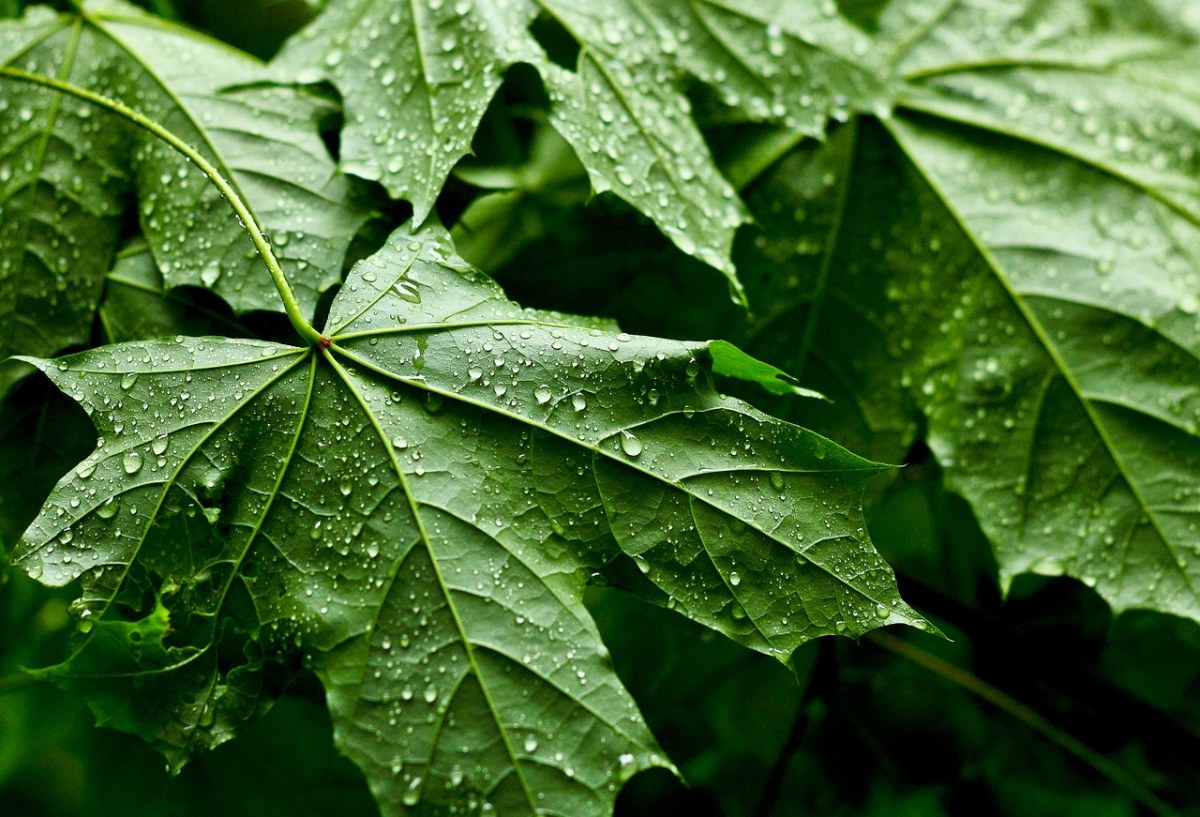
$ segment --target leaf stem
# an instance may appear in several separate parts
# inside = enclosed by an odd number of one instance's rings
[[[235,212],[271,275],[290,322],[304,340],[311,345],[319,344],[323,337],[304,316],[280,265],[255,218],[242,198],[217,169],[194,148],[168,129],[139,112],[114,99],[51,77],[1,65],[0,75],[60,92],[99,106],[133,123],[165,142],[197,166],[216,187]]]
[[[27,672],[16,675],[0,678],[0,695],[17,691],[37,685],[46,681],[45,677],[36,673]]]

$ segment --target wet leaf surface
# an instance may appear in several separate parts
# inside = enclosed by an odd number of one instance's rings
[[[639,769],[666,763],[616,675],[580,596],[589,578],[606,576],[617,559],[632,560],[648,582],[631,588],[784,663],[798,645],[823,634],[855,635],[889,623],[929,626],[899,599],[890,570],[869,545],[858,503],[866,480],[881,470],[827,440],[715,393],[709,382],[710,347],[604,331],[594,322],[521,309],[455,256],[444,230],[398,231],[382,251],[357,265],[330,312],[328,351],[214,337],[120,344],[37,365],[97,423],[98,447],[61,481],[15,552],[15,564],[51,586],[82,578],[80,637],[69,660],[47,672],[87,694],[102,723],[141,733],[177,764],[227,739],[267,703],[281,666],[303,658],[326,685],[338,746],[363,768],[384,811],[493,807],[500,813],[607,814],[619,784]]]

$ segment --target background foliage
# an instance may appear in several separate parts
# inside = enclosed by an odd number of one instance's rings
[[[300,299],[328,310],[337,257],[366,257],[408,216],[433,211],[450,229],[460,252],[524,305],[614,318],[624,330],[663,338],[729,338],[833,399],[826,404],[723,382],[723,387],[873,459],[907,466],[870,484],[866,508],[872,541],[896,571],[902,596],[952,639],[903,628],[800,645],[789,669],[630,593],[594,584],[584,596],[623,683],[687,786],[660,768],[636,775],[617,798],[617,814],[1195,814],[1200,800],[1200,567],[1196,503],[1200,484],[1197,140],[1200,19],[1191,3],[770,2],[645,4],[643,12],[680,36],[666,48],[613,12],[613,31],[560,3],[498,4],[510,16],[463,30],[428,71],[467,72],[478,82],[421,107],[398,105],[419,20],[379,18],[382,41],[361,42],[343,14],[369,20],[391,4],[337,1],[307,29],[321,2],[145,2],[141,5],[273,63],[229,53],[228,74],[164,75],[182,49],[125,22],[79,40],[67,64],[55,37],[70,37],[70,18],[45,18],[46,36],[28,58],[37,69],[119,95],[210,149],[254,201],[278,251],[301,269]],[[178,218],[217,246],[242,246],[227,211],[199,179],[167,185],[181,161],[146,140],[138,175],[121,170],[122,125],[89,130],[77,105],[63,106],[62,132],[93,134],[84,163],[65,139],[23,140],[19,123],[55,104],[38,88],[0,85],[9,165],[49,154],[44,183],[70,204],[53,226],[89,245],[96,270],[58,259],[55,238],[10,216],[0,230],[28,230],[45,274],[20,302],[56,332],[29,332],[8,313],[3,352],[44,355],[153,336],[211,334],[289,340],[254,255],[234,252],[208,268],[171,231]],[[24,686],[18,667],[52,665],[66,653],[77,589],[48,590],[6,565],[0,595],[0,782],[0,803],[12,814],[377,813],[362,772],[335,752],[321,685],[303,673],[260,720],[171,778],[158,755],[133,736],[97,728],[81,700],[46,685]],[[10,362],[0,423],[0,538],[10,552],[56,481],[92,449],[92,426],[73,402]],[[694,164],[655,165],[656,135]],[[467,123],[441,144],[440,117]],[[146,83],[150,72],[166,85],[192,83],[176,95]],[[1,251],[12,265],[18,236],[5,232]],[[618,144],[591,145],[601,121]],[[422,173],[392,161],[430,158]]]

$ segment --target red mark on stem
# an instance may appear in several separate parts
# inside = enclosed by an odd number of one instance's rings
[[[318,338],[318,343],[322,349],[329,349],[332,344],[332,338],[323,335]]]

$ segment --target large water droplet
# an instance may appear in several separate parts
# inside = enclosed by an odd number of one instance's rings
[[[643,446],[640,440],[630,432],[623,430],[621,432],[620,446],[623,452],[630,457],[637,457],[643,452]]]
[[[402,280],[395,283],[393,288],[398,295],[404,300],[413,304],[420,304],[422,300],[421,296],[414,283]]]
[[[122,460],[122,465],[126,474],[133,475],[142,469],[142,458],[139,452],[132,450],[125,453]]]

